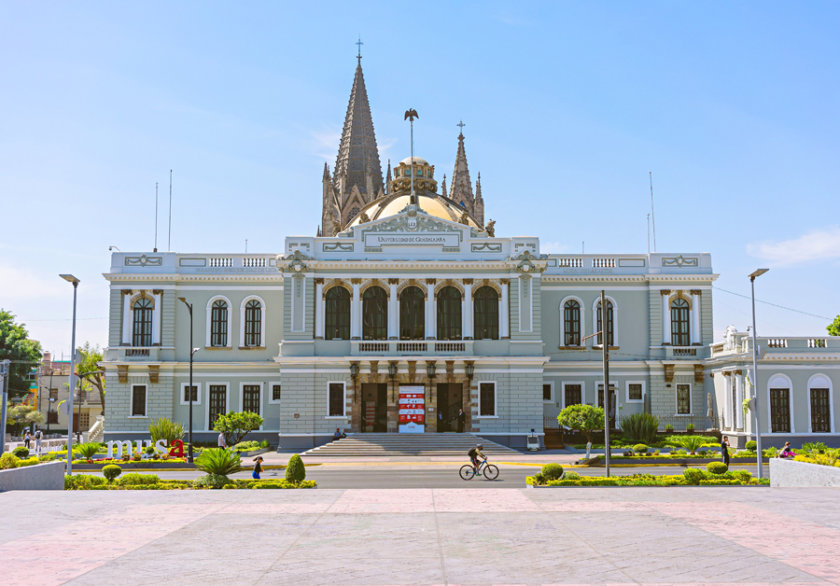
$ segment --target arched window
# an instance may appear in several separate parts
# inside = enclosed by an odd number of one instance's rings
[[[246,303],[245,307],[244,324],[244,347],[258,347],[262,345],[262,305],[259,300],[252,299]]]
[[[348,217],[348,222],[357,216],[360,210],[361,209],[357,206],[353,206],[349,212]]]
[[[564,305],[563,311],[564,329],[564,346],[581,346],[581,315],[579,302],[575,300],[569,300]]]
[[[476,339],[499,339],[499,323],[498,318],[499,314],[498,310],[499,304],[498,294],[492,287],[484,286],[477,289],[474,295],[474,335]]]
[[[337,286],[328,290],[326,294],[326,304],[325,311],[326,315],[325,326],[325,339],[332,340],[338,339],[343,340],[350,340],[350,293],[343,287]]]
[[[675,346],[687,346],[690,344],[689,305],[685,299],[677,298],[671,302],[671,343]]]
[[[367,289],[362,296],[363,306],[363,339],[370,340],[383,340],[387,338],[387,293],[380,287],[374,286]]]
[[[607,340],[608,346],[614,346],[614,309],[612,301],[607,301]],[[603,332],[602,323],[602,319],[601,302],[599,301],[596,306],[596,332]],[[603,345],[603,338],[600,333],[597,337],[597,345]]]
[[[400,339],[407,340],[417,340],[424,339],[425,311],[424,312],[425,298],[423,291],[419,287],[411,286],[405,289],[401,292],[399,300],[400,308]]]
[[[133,315],[132,346],[152,346],[152,334],[153,302],[149,298],[141,297],[133,304]]]
[[[211,347],[224,347],[228,345],[228,305],[226,301],[222,300],[217,300],[213,302],[211,310],[211,330],[210,343]]]
[[[437,339],[446,340],[458,340],[462,339],[462,316],[461,312],[462,304],[462,300],[460,291],[456,287],[448,286],[441,289],[437,296]]]

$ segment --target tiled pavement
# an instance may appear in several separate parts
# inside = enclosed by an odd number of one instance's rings
[[[18,492],[0,493],[0,583],[5,585],[78,584],[398,584],[554,583],[745,584],[768,583],[807,584],[840,583],[840,489],[784,489],[727,487],[684,487],[680,488],[634,488],[357,490]]]

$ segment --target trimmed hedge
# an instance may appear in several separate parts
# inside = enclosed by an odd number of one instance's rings
[[[287,481],[296,483],[304,480],[306,475],[304,463],[298,454],[293,454],[290,458],[285,473],[285,480]]]

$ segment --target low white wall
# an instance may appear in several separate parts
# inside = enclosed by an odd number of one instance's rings
[[[64,476],[67,464],[63,462],[49,462],[41,464],[5,470],[0,470],[0,491],[19,490],[64,490]]]
[[[840,468],[778,458],[770,458],[770,483],[772,487],[807,487],[840,486]]]

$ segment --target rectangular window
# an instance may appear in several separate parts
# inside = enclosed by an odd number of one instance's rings
[[[582,403],[582,385],[578,384],[566,384],[564,387],[564,395],[565,401],[564,406],[576,405]]]
[[[643,398],[643,387],[642,383],[628,383],[627,392],[627,401],[641,401]]]
[[[84,431],[90,428],[90,412],[84,412],[79,415],[79,428]]]
[[[486,417],[496,416],[496,405],[495,396],[496,386],[494,382],[482,382],[479,386],[479,416]]]
[[[548,383],[543,383],[543,402],[552,402],[552,384]]]
[[[603,383],[598,383],[598,406],[604,408],[604,402]],[[615,387],[614,383],[609,385],[611,397],[613,404],[615,401]]]
[[[208,418],[209,422],[208,429],[212,429],[218,416],[226,413],[226,399],[227,387],[224,385],[209,385],[209,407]]]
[[[251,412],[260,415],[260,385],[243,385],[243,411]]]
[[[830,414],[829,389],[825,388],[810,388],[811,414],[811,431],[814,433],[830,433]]]
[[[272,386],[272,401],[280,401],[281,397],[281,385],[277,384],[273,385]]]
[[[691,388],[689,384],[677,384],[677,414],[682,415],[687,415],[691,414]]]
[[[328,392],[329,395],[328,400],[328,413],[330,417],[341,417],[345,416],[345,387],[344,383],[329,383]]]
[[[131,416],[134,417],[146,417],[146,385],[134,385],[132,389]]]
[[[780,432],[790,432],[790,422],[789,389],[785,388],[770,388],[770,395],[771,419],[771,432],[775,433]]]
[[[182,403],[190,403],[190,395],[192,395],[192,399],[193,403],[198,403],[199,399],[198,388],[197,384],[192,386],[192,391],[190,394],[190,388],[188,384],[182,386]]]
[[[52,410],[48,412],[47,421],[48,423],[53,424],[57,424],[58,422],[58,412],[53,410]]]
[[[49,391],[49,397],[50,401],[57,401],[58,397],[58,389],[52,388]]]

